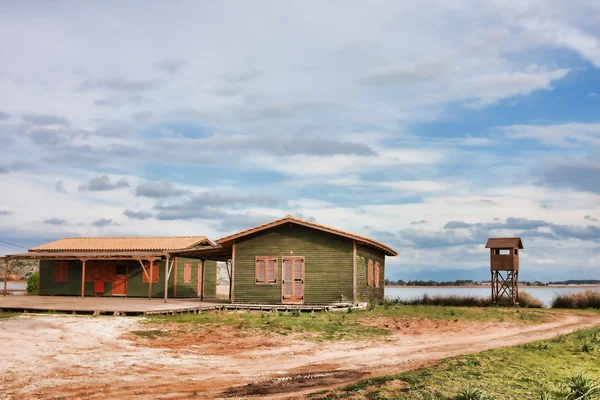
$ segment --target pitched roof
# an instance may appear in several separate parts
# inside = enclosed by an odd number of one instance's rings
[[[213,245],[205,236],[173,236],[169,237],[92,237],[64,238],[29,249],[29,251],[147,251],[166,250],[183,249],[192,247],[199,244]]]
[[[336,235],[346,237],[355,240],[360,243],[366,244],[377,248],[381,250],[389,256],[396,256],[399,254],[394,249],[382,243],[366,237],[361,236],[340,230],[304,220],[298,219],[290,215],[283,218],[252,228],[251,228],[229,236],[214,241],[218,244],[223,244],[248,235],[287,223],[292,223],[304,226],[326,232]]]
[[[520,237],[514,237],[512,238],[489,238],[486,244],[486,248],[494,248],[499,249],[516,248],[523,249],[523,245]]]

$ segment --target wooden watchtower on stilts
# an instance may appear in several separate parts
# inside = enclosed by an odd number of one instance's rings
[[[520,237],[514,238],[489,238],[486,245],[490,250],[491,285],[492,303],[496,304],[504,299],[513,305],[518,304],[518,283],[519,261],[519,250],[523,249],[523,245]]]

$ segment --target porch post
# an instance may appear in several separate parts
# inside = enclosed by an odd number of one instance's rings
[[[152,290],[153,272],[153,260],[149,260],[150,271],[149,278],[148,297],[150,300],[152,297]]]
[[[201,261],[201,269],[202,273],[201,284],[202,285],[200,289],[201,291],[201,301],[203,301],[204,292],[205,280],[205,272],[204,274],[205,268],[205,261],[203,258]]]
[[[86,263],[86,259],[82,259],[80,260],[82,263],[82,269],[81,288],[81,295],[82,299],[84,297],[85,281]]]
[[[168,289],[169,269],[169,255],[167,252],[166,257],[165,266],[165,270],[164,277],[165,275],[164,290],[164,302],[167,303],[168,293]]]
[[[232,246],[232,257],[231,270],[230,291],[230,299],[231,303],[235,303],[235,289],[234,291],[235,283],[235,246],[236,248],[235,242]]]
[[[3,296],[6,296],[7,294],[7,289],[8,271],[8,262],[9,264],[8,258],[5,258],[5,268],[4,279],[4,283]]]

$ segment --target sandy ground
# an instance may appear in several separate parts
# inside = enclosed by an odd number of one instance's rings
[[[530,325],[511,323],[483,323],[413,319],[366,319],[367,324],[386,327],[395,333],[383,340],[356,342],[317,342],[273,334],[257,334],[250,336],[232,328],[204,329],[192,324],[164,324],[157,327],[142,323],[141,318],[49,315],[27,315],[0,320],[0,399],[134,398],[139,399],[204,398],[294,398],[325,388],[337,387],[370,375],[380,375],[419,368],[445,357],[481,351],[494,347],[509,346],[542,339],[600,323],[600,314],[559,313],[553,322]],[[170,336],[147,339],[131,334],[132,330],[158,329],[170,332]]]

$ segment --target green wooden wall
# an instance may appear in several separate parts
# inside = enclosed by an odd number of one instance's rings
[[[357,302],[367,302],[375,300],[381,301],[384,297],[385,258],[383,253],[372,247],[357,244]],[[373,261],[374,266],[376,261],[380,263],[379,287],[371,286],[368,285],[367,267],[369,259]]]
[[[82,267],[80,261],[69,261],[67,282],[54,282],[54,261],[41,260],[40,265],[40,295],[81,295],[81,277]],[[197,266],[201,260],[179,258],[177,262],[177,290],[174,289],[175,270],[171,273],[168,286],[168,297],[197,297]],[[126,261],[127,269],[127,297],[146,297],[148,293],[148,283],[142,280],[143,269],[138,261]],[[216,294],[216,261],[205,261],[206,272],[204,293],[206,298],[214,298]],[[159,268],[158,281],[152,284],[152,297],[164,297],[164,285],[165,261],[158,261]],[[184,276],[182,271],[186,262],[192,263],[192,279],[190,283],[183,283]],[[93,282],[85,282],[85,296],[93,296]],[[105,282],[105,291],[103,296],[112,296],[112,282]]]
[[[304,304],[325,304],[353,301],[353,241],[349,239],[303,226],[291,224],[284,225],[243,238],[235,244],[234,295],[236,303],[248,303],[281,304],[282,257],[287,256],[305,257]],[[255,256],[277,256],[277,283],[272,285],[255,284]]]

